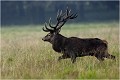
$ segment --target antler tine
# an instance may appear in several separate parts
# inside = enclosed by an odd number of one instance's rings
[[[70,16],[71,9],[69,10],[67,6],[66,12],[62,14],[61,15],[62,12],[60,13],[60,17],[64,17],[63,18],[59,24],[58,22],[58,24],[57,27],[58,25],[57,30],[61,29],[61,27],[65,24],[68,19],[71,19],[69,18]],[[61,24],[60,25],[60,23],[61,23]]]
[[[71,11],[71,9],[69,10],[68,6],[66,10],[66,15],[69,16]]]
[[[62,9],[60,12],[60,16],[62,16]]]
[[[78,16],[76,12],[76,14],[71,14],[71,9],[69,10],[67,6],[66,14],[66,18],[65,16],[64,20],[71,19],[73,19],[77,17]]]
[[[57,15],[56,19],[57,18],[58,21],[59,15],[59,11],[58,9]]]
[[[52,31],[55,31],[61,29],[61,28],[69,19],[73,19],[77,17],[78,16],[76,12],[76,14],[71,14],[71,9],[68,9],[68,6],[64,14],[61,9],[61,11],[58,10],[57,15],[56,19],[57,17],[57,22],[55,26],[53,27],[51,24],[51,17],[49,20],[49,26],[55,30]],[[47,30],[52,30],[46,27],[48,26],[45,26]]]
[[[45,27],[47,31],[52,32],[54,30],[47,28],[47,23],[45,21]]]
[[[46,32],[50,32],[49,31],[44,29],[44,27],[41,29]]]
[[[60,13],[58,9],[57,18],[57,23],[54,28],[55,29],[57,29],[57,27],[63,20],[63,18],[62,18],[65,14],[67,12],[64,13],[63,14],[61,9]]]
[[[68,6],[66,11],[67,17],[69,15],[69,11]]]
[[[69,13],[70,15],[71,10],[70,8]]]
[[[57,15],[57,20],[60,21],[62,16],[62,9],[59,13],[59,9]]]
[[[49,25],[50,27],[55,29],[56,28],[52,26],[51,23],[51,17],[49,20]]]
[[[65,16],[66,12],[64,13],[62,13],[62,9],[61,11],[57,13],[57,19],[58,21],[62,21],[62,17]]]
[[[70,15],[70,19],[73,19],[77,17],[78,16],[77,13],[76,14],[72,14]]]

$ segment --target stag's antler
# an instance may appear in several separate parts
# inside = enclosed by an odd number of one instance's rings
[[[68,9],[68,6],[67,9],[65,13],[62,13],[62,9],[59,13],[59,9],[57,15],[56,19],[57,17],[57,22],[55,26],[53,27],[51,24],[51,17],[49,20],[49,24],[48,22],[49,25],[52,29],[47,28],[47,24],[45,22],[45,25],[46,31],[43,27],[43,31],[48,32],[54,32],[60,30],[63,25],[67,22],[67,20],[76,18],[78,16],[76,12],[76,14],[71,14],[70,12],[72,11]]]

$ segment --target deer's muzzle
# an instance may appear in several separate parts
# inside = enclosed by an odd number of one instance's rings
[[[42,38],[43,41],[46,41],[45,38]]]

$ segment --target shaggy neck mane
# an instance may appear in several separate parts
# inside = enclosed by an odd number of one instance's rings
[[[57,52],[62,52],[63,49],[64,51],[65,40],[66,42],[67,37],[62,36],[61,34],[57,34],[52,40],[51,42],[53,49]]]

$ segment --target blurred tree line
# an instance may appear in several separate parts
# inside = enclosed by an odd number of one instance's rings
[[[1,25],[19,25],[36,24],[42,24],[46,21],[48,21],[51,16],[53,24],[56,20],[56,16],[58,9],[61,10],[65,11],[67,6],[75,13],[76,12],[78,13],[78,17],[74,20],[71,22],[79,22],[96,21],[113,20],[119,20],[119,1],[1,1]]]

